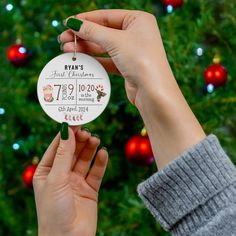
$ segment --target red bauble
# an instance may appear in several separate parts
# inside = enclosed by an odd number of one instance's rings
[[[126,145],[125,150],[126,157],[127,159],[135,164],[140,165],[148,165],[152,164],[154,160],[154,156],[152,151],[150,141],[148,137],[149,136],[133,135],[128,141]]]
[[[25,46],[21,44],[14,44],[8,49],[7,53],[7,57],[10,62],[15,66],[21,66],[25,65],[29,58],[29,53]]]
[[[164,4],[167,8],[168,5],[170,5],[174,8],[181,7],[183,5],[184,1],[185,0],[164,0]]]
[[[227,79],[227,71],[222,65],[218,64],[213,64],[206,69],[204,74],[205,78],[205,82],[207,85],[210,84],[214,85],[216,87],[222,86],[226,83]]]
[[[24,170],[23,175],[23,180],[24,184],[28,187],[32,187],[32,182],[35,171],[37,167],[37,165],[33,165],[35,164],[29,166]]]

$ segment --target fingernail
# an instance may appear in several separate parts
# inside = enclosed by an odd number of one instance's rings
[[[63,51],[64,45],[64,43],[61,43],[60,46],[60,50]]]
[[[103,147],[100,148],[104,150],[107,151],[107,148],[103,146]]]
[[[79,31],[81,27],[81,26],[83,23],[82,21],[74,18],[70,18],[65,22],[67,27],[73,29],[71,30]]]
[[[61,43],[60,36],[61,35],[58,35],[57,40],[59,44]]]
[[[63,25],[66,26],[66,23],[67,19],[63,20]]]
[[[90,133],[90,130],[89,129],[85,127],[81,127],[82,132],[83,131],[88,131],[86,132]]]
[[[100,136],[97,134],[91,134],[92,137],[96,137],[96,138],[100,139]]]
[[[63,122],[61,126],[61,132],[60,130],[61,135],[61,139],[64,140],[68,140],[69,136],[68,127],[68,123],[64,122]]]

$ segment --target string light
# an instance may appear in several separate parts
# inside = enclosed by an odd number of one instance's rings
[[[13,9],[13,5],[12,4],[8,4],[7,3],[6,8],[7,11],[11,11]]]
[[[14,143],[12,146],[13,149],[15,150],[19,150],[20,146],[18,143]]]
[[[204,49],[199,47],[200,48],[197,48],[196,52],[199,57],[203,55],[204,53]]]
[[[51,23],[53,27],[57,27],[59,24],[59,22],[57,20],[53,20]]]
[[[27,51],[25,47],[20,47],[19,50],[19,52],[23,54],[27,52],[25,51]]]
[[[207,87],[207,91],[208,93],[212,93],[214,90],[214,85],[212,84],[208,84]]]
[[[172,5],[168,5],[167,7],[167,11],[168,13],[172,13],[174,8],[173,7]]]
[[[1,107],[0,108],[0,115],[6,114],[5,113],[5,109]]]

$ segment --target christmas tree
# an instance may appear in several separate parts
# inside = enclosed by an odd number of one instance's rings
[[[234,30],[236,13],[235,0],[225,1],[221,0],[177,1],[172,0],[158,1],[135,0],[111,1],[106,0],[82,1],[49,1],[45,2],[38,0],[4,1],[0,3],[1,40],[0,47],[1,59],[0,76],[0,167],[0,235],[37,235],[37,221],[33,191],[30,185],[33,171],[32,160],[40,159],[50,142],[59,130],[60,126],[43,112],[38,102],[36,89],[38,77],[45,64],[54,57],[62,53],[57,42],[57,37],[65,28],[62,22],[67,17],[81,12],[102,9],[116,8],[145,10],[156,15],[170,63],[178,83],[185,97],[207,134],[212,133],[218,136],[219,140],[235,164],[236,162],[236,103],[234,75],[236,75],[236,68],[233,64],[236,60],[236,35]],[[139,133],[143,127],[143,122],[136,108],[128,102],[124,88],[124,80],[116,76],[110,76],[112,89],[111,98],[108,106],[101,116],[86,126],[91,132],[99,135],[103,145],[108,148],[110,159],[108,167],[99,196],[99,219],[97,235],[101,236],[106,235],[118,236],[123,235],[141,236],[168,235],[154,219],[137,196],[136,185],[156,171],[155,164],[149,165],[148,161],[139,163],[131,162],[131,157],[125,151],[126,144],[130,138]]]

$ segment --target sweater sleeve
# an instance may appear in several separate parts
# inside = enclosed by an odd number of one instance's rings
[[[210,134],[201,141],[185,151],[172,162],[163,169],[150,177],[150,178],[138,185],[138,193],[146,206],[157,220],[158,220],[165,230],[170,231],[172,235],[178,236],[191,235],[197,236],[204,235],[210,236],[221,235],[228,235],[226,236],[236,235],[236,169],[224,151],[220,144],[218,139],[214,134]]]

